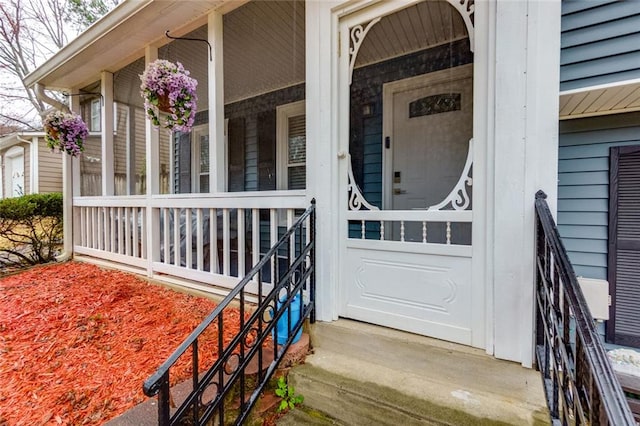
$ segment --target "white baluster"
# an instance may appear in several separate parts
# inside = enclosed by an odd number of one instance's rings
[[[170,220],[169,209],[165,208],[161,208],[161,213],[163,217],[163,227],[162,231],[164,243],[163,242],[164,250],[164,263],[169,264],[170,262]]]
[[[245,231],[245,213],[244,209],[239,208],[237,211],[237,240],[238,262],[238,272],[237,276],[240,278],[244,276],[246,270],[245,247],[246,246],[245,241],[246,234]]]
[[[98,247],[96,247],[100,250],[104,250],[104,246],[103,242],[105,237],[103,233],[104,231],[104,223],[103,219],[104,213],[105,208],[103,207],[98,209],[97,215],[98,214],[96,225],[98,232]]]
[[[193,248],[192,237],[192,223],[191,208],[186,208],[185,211],[185,265],[187,269],[192,269],[192,252]]]
[[[92,248],[97,249],[99,249],[98,242],[98,228],[97,223],[99,218],[97,208],[93,207],[92,207],[91,211],[92,215]]]
[[[295,232],[291,234],[289,244],[290,256],[292,263],[296,256],[295,251],[296,246],[295,245]],[[292,209],[287,209],[287,230],[288,230],[293,226],[294,218],[294,210]]]
[[[88,227],[87,222],[88,218],[87,211],[88,209],[85,207],[81,207],[80,209],[82,221],[83,221],[82,226],[83,231],[82,234],[82,244],[84,247],[88,247]]]
[[[400,241],[403,242],[405,241],[405,225],[403,220],[401,220],[400,223]]]
[[[113,249],[111,249],[110,239],[111,221],[110,222],[111,214],[111,210],[110,206],[105,208],[104,227],[104,249],[109,252]]]
[[[278,239],[277,213],[276,209],[270,209],[270,247],[273,247],[276,243]],[[271,283],[275,283],[275,272],[276,274],[275,265],[275,257],[277,256],[277,252],[271,259]]]
[[[210,223],[210,271],[214,273],[219,273],[218,247],[217,226],[217,210],[213,208],[209,209]]]
[[[130,212],[131,208],[127,207],[125,210],[125,245],[124,249],[127,256],[131,256],[131,229],[132,225]]]
[[[126,227],[126,223],[124,223],[124,212],[122,207],[118,207],[118,253],[120,254],[124,254],[124,232],[123,232]]]
[[[180,259],[181,255],[180,250],[180,213],[181,213],[179,208],[173,208],[174,218],[174,230],[173,235],[174,265],[176,266],[180,266]]]
[[[427,243],[427,223],[428,222],[424,221],[422,223],[422,229],[423,243]]]
[[[361,220],[361,239],[366,239],[366,222],[365,220]]]
[[[380,221],[380,239],[382,242],[385,238],[384,236],[385,230],[385,228],[384,221]]]
[[[139,248],[139,232],[138,225],[139,211],[138,207],[132,208],[133,231],[133,255],[136,259],[140,257]]]
[[[116,251],[116,222],[117,208],[113,207],[109,207],[110,213],[110,252],[115,253]]]
[[[230,212],[228,208],[224,208],[223,211],[223,274],[226,276],[230,276]]]
[[[259,209],[254,208],[252,211],[252,266],[254,266],[259,262],[260,256],[260,238],[259,215]]]
[[[451,244],[451,222],[447,221],[446,224],[446,244]]]
[[[197,258],[196,263],[197,270],[202,271],[204,259],[203,258],[203,245],[204,247],[203,238],[203,212],[201,208],[198,208],[196,212],[196,247],[197,245],[196,254]]]
[[[146,247],[147,241],[146,234],[147,236],[146,227],[146,208],[141,208],[140,212],[141,230],[140,228],[141,240],[141,253],[140,253],[142,258],[145,259],[147,258],[147,254]]]

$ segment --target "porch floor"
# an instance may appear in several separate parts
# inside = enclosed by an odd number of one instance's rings
[[[540,376],[538,372],[515,363],[499,360],[487,355],[481,350],[350,320],[341,320],[331,323],[317,323],[311,327],[311,337],[314,353],[307,357],[305,365],[294,368],[290,376],[297,392],[305,396],[305,405],[326,414],[336,424],[362,425],[371,424],[452,424],[548,424],[549,419]],[[288,419],[285,415],[280,424],[287,424]],[[301,420],[290,419],[299,425]]]

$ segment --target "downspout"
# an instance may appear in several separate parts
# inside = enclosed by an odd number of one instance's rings
[[[50,105],[56,109],[68,113],[70,112],[69,107],[63,103],[51,97],[45,93],[45,87],[39,83],[35,83],[34,87],[34,91],[38,99],[43,102]],[[63,225],[72,227],[71,217],[72,213],[68,207],[65,198],[70,197],[72,198],[72,194],[68,193],[64,190],[65,180],[64,174],[68,173],[71,179],[71,172],[64,166],[67,159],[63,157]],[[72,259],[73,255],[73,252],[66,249],[67,244],[64,244],[62,253],[55,257],[57,261],[62,262]],[[67,232],[66,235],[72,235],[72,232]]]

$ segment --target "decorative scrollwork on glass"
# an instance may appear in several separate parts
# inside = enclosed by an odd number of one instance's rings
[[[379,208],[368,203],[360,191],[354,178],[353,173],[351,159],[350,155],[347,155],[348,167],[348,181],[347,185],[348,199],[348,210],[380,210]]]
[[[355,64],[358,52],[367,34],[373,26],[381,20],[381,17],[378,17],[369,22],[364,28],[362,25],[357,25],[351,28],[350,33],[350,42],[349,53],[350,57],[349,70],[349,84],[351,84],[352,80],[353,71]]]
[[[440,203],[427,208],[427,210],[444,210],[446,206],[454,210],[465,210],[470,206],[471,200],[471,196],[468,190],[472,185],[471,169],[473,162],[473,139],[470,139],[469,144],[467,159],[461,175],[456,185],[447,197]]]

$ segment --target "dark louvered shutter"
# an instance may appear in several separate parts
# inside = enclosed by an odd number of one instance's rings
[[[258,186],[259,190],[276,190],[276,111],[272,110],[258,114]]]
[[[228,128],[228,191],[245,191],[245,121],[242,117],[238,118],[229,119]]]
[[[617,344],[640,347],[640,146],[611,148],[609,240],[609,278],[612,294],[611,319],[607,328],[608,339]]]
[[[176,138],[176,149],[175,151],[176,155],[175,192],[178,193],[191,193],[191,133],[177,133]]]

